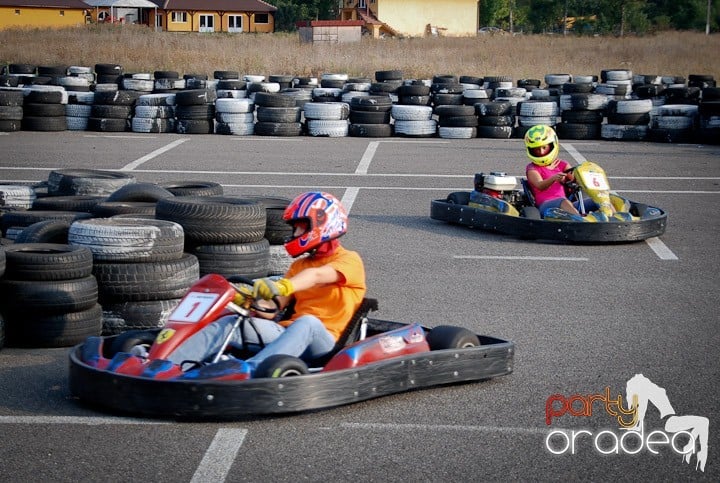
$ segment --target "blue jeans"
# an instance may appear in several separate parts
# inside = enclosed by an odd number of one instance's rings
[[[542,213],[551,208],[560,208],[561,203],[568,198],[555,198],[542,203],[538,208],[541,213]],[[597,204],[591,199],[587,197],[583,197],[584,206],[586,212],[594,211],[599,208]],[[579,212],[580,208],[579,201],[576,201],[571,203]]]
[[[174,363],[179,364],[185,361],[195,361],[199,362],[209,360],[218,352],[237,319],[235,315],[223,317],[210,324],[192,336],[171,354],[168,359]],[[233,332],[228,345],[242,349],[246,343],[246,348],[260,350],[260,339],[264,344],[268,344],[280,336],[284,331],[284,327],[274,321],[258,318],[253,318],[253,324],[246,322]]]
[[[276,338],[262,350],[246,361],[255,368],[267,357],[278,354],[284,354],[298,357],[308,362],[326,354],[334,348],[336,342],[334,337],[317,317],[310,315],[304,315],[295,320],[290,326],[285,329],[281,336]]]

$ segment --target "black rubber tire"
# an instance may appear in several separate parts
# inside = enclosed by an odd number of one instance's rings
[[[103,307],[103,336],[114,335],[137,329],[143,330],[160,328],[165,326],[172,311],[180,303],[180,298],[145,301],[121,302],[104,302]]]
[[[94,104],[99,105],[113,105],[130,106],[134,105],[141,94],[139,91],[125,90],[117,90],[115,91],[96,91],[94,94]]]
[[[156,202],[161,199],[171,198],[175,196],[171,192],[155,183],[134,183],[123,186],[109,195],[106,201],[113,202]]]
[[[175,132],[179,134],[214,134],[214,122],[212,118],[206,119],[181,119],[179,117],[176,121],[176,125]]]
[[[72,222],[78,220],[87,219],[92,217],[91,213],[81,212],[59,211],[31,211],[33,210],[23,211],[18,211],[6,212],[0,219],[0,226],[4,234],[9,227],[19,227],[24,228],[38,222],[47,220],[64,221]]]
[[[199,262],[194,255],[185,253],[180,259],[156,262],[118,263],[94,263],[92,271],[96,278],[98,283],[99,298],[101,303],[112,303],[171,299],[182,297],[199,278]]]
[[[102,218],[111,217],[122,214],[127,214],[150,215],[154,216],[156,203],[154,202],[130,201],[126,202],[118,201],[104,201],[95,205],[91,213],[96,217]]]
[[[348,136],[353,137],[359,137],[380,138],[391,137],[393,133],[393,128],[391,124],[375,124],[353,123],[348,126]]]
[[[111,171],[88,169],[62,169],[50,171],[48,178],[48,194],[53,196],[60,195],[80,195],[107,196],[121,187],[128,184],[136,182],[135,176],[125,173]]]
[[[271,245],[277,245],[284,244],[286,239],[292,235],[292,228],[283,218],[284,212],[286,208],[292,201],[290,198],[253,196],[248,196],[247,199],[256,201],[263,205],[266,209],[266,224],[265,237]]]
[[[266,222],[266,208],[261,204],[249,199],[215,196],[217,197],[177,197],[158,201],[156,208],[156,219],[173,221],[183,226],[186,239],[196,244],[246,243],[258,241],[264,237]]]
[[[292,108],[297,106],[294,97],[278,93],[261,92],[257,92],[256,91],[254,101],[257,107],[281,107]]]
[[[147,330],[129,330],[119,335],[112,340],[110,345],[106,352],[105,356],[110,358],[120,352],[130,352],[133,347],[137,345],[147,345],[149,347],[153,343],[157,336],[157,331]]]
[[[20,347],[37,347],[48,348],[73,346],[82,342],[92,336],[97,336],[101,335],[102,319],[102,307],[96,303],[86,309],[56,314],[40,314],[27,317],[23,314],[17,314],[7,319],[7,337],[9,345]]]
[[[159,185],[176,196],[222,196],[224,193],[223,187],[219,183],[204,181],[177,181],[175,182],[162,182]]]
[[[102,118],[90,117],[88,120],[87,131],[102,132],[122,132],[131,131],[130,119],[108,118]]]
[[[87,277],[92,274],[93,257],[91,251],[85,247],[48,243],[20,243],[16,243],[4,248],[6,259],[6,266],[5,277],[17,280],[43,281],[50,280],[67,280]]]
[[[431,330],[427,337],[431,350],[459,349],[463,348],[476,347],[481,345],[480,341],[476,334],[465,328],[445,325],[436,327]]]
[[[257,122],[255,125],[255,134],[262,136],[300,136],[302,133],[302,125],[299,123],[287,123],[265,122]]]
[[[5,323],[4,319],[0,313],[0,349],[2,349],[4,345],[5,341]]]
[[[16,280],[4,278],[0,281],[0,304],[3,308],[3,314],[8,317],[14,313],[35,315],[40,314],[47,315],[86,310],[93,306],[98,300],[98,285],[95,277],[89,276],[83,278],[68,280],[34,281]]]
[[[279,378],[299,376],[309,373],[308,367],[306,363],[297,357],[281,354],[277,354],[264,359],[258,366],[253,374],[253,378]]]
[[[301,119],[301,110],[299,107],[295,107],[293,102],[293,107],[276,107],[258,106],[256,110],[256,117],[258,122],[279,123],[298,123]]]
[[[23,130],[32,131],[41,131],[46,132],[63,131],[67,130],[67,122],[65,116],[45,117],[40,117],[24,116],[22,122],[21,120]]]
[[[107,199],[103,196],[85,195],[72,195],[68,196],[49,196],[35,199],[32,206],[32,210],[46,210],[51,211],[55,210],[64,211],[78,211],[91,213],[94,206],[98,203]]]
[[[68,244],[68,234],[71,223],[67,221],[55,220],[45,220],[33,224],[22,230],[15,238],[15,244],[34,243],[43,243]]]
[[[266,238],[256,242],[233,244],[201,245],[194,248],[192,252],[198,259],[200,270],[200,277],[214,272],[223,276],[239,275],[252,279],[268,276],[270,256],[269,250],[270,244]]]
[[[51,117],[65,116],[65,105],[61,104],[33,103],[25,103],[23,106],[23,112],[24,116]]]

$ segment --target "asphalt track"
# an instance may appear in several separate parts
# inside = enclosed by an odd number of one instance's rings
[[[720,211],[720,146],[597,141],[563,143],[563,158],[596,160],[609,174],[612,187],[629,198],[662,207],[669,213],[667,232],[658,239],[631,244],[578,246],[524,241],[430,220],[430,202],[456,190],[470,190],[474,172],[498,170],[521,176],[526,161],[521,140],[366,139],[282,138],[126,134],[18,132],[0,135],[0,182],[44,180],[53,168],[93,168],[130,171],[141,181],[204,180],[221,182],[229,195],[291,196],[308,189],[324,189],[342,198],[350,210],[350,231],[343,243],[364,255],[371,295],[380,300],[379,318],[433,325],[449,323],[516,341],[515,373],[490,381],[405,393],[328,410],[283,417],[207,423],[133,419],[84,407],[70,396],[67,383],[67,349],[4,349],[0,351],[0,481],[153,481],[157,482],[276,481],[720,481],[720,389],[720,332],[718,326]],[[626,381],[641,373],[663,389],[673,409],[662,412],[650,404],[644,419],[644,434],[663,430],[673,415],[709,418],[709,451],[704,473],[663,443],[639,446],[630,438],[613,454],[613,440],[625,434],[608,412],[620,394],[624,402]],[[563,451],[562,431],[579,433],[575,447]],[[546,402],[555,394],[554,417],[546,425]],[[599,395],[589,416],[579,416],[591,395]],[[561,414],[562,402],[574,395],[572,413]]]

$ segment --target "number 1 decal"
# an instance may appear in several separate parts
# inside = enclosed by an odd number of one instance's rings
[[[169,320],[174,321],[195,323],[201,320],[219,298],[220,294],[210,293],[191,292],[185,297],[170,315]]]

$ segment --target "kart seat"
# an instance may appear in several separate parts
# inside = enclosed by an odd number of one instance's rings
[[[531,190],[527,179],[525,178],[521,178],[521,184],[523,191],[524,194],[531,206],[536,206],[535,200]]]

